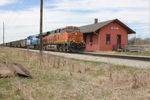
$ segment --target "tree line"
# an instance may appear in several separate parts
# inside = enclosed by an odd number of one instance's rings
[[[145,39],[139,38],[134,37],[130,39],[129,38],[128,44],[135,45],[150,45],[150,38],[143,38]]]

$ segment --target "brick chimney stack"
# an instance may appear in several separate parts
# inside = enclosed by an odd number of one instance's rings
[[[94,20],[94,24],[98,23],[98,19],[96,17]]]

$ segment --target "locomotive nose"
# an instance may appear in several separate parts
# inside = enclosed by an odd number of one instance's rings
[[[78,35],[78,33],[77,32],[73,32],[73,35]]]

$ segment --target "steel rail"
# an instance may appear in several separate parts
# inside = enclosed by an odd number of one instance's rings
[[[126,55],[112,54],[101,53],[87,52],[77,52],[80,54],[88,55],[97,56],[106,57],[115,58],[128,59],[135,60],[146,61],[150,61],[150,56],[140,56],[130,55]]]

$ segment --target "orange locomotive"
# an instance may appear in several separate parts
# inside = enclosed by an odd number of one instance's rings
[[[47,49],[57,49],[59,51],[70,51],[74,52],[75,51],[79,51],[84,50],[85,46],[83,39],[83,34],[81,33],[79,28],[77,27],[69,26],[62,29],[59,29],[52,31],[46,33],[43,37],[44,48]]]

